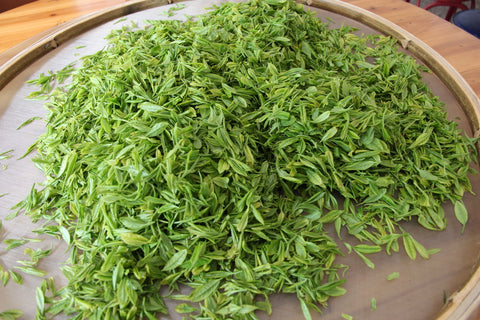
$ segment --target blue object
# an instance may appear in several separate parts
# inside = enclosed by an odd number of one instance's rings
[[[460,11],[453,16],[452,21],[455,25],[475,36],[480,39],[480,9],[472,9],[468,10]]]

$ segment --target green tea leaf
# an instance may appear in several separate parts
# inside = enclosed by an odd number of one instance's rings
[[[378,163],[374,161],[361,161],[363,162],[358,162],[350,164],[349,164],[343,168],[348,171],[353,170],[365,170],[370,168],[373,166],[377,165]]]
[[[311,320],[312,318],[310,311],[306,303],[303,299],[299,299],[303,315],[306,320]]]
[[[18,130],[27,125],[37,120],[42,120],[42,118],[37,116],[30,118],[25,121],[17,127],[17,131]]]
[[[361,252],[355,251],[357,254],[369,268],[374,269],[375,267],[374,263],[368,258],[363,254]]]
[[[271,5],[280,5],[286,2],[286,0],[266,0],[265,2]]]
[[[150,243],[150,240],[141,235],[129,232],[125,232],[120,234],[120,239],[121,237],[122,241],[128,245],[135,246],[139,246]]]
[[[322,178],[317,172],[311,170],[307,170],[307,175],[309,179],[309,181],[315,185],[325,188],[326,186],[323,179]]]
[[[310,59],[313,53],[314,53],[313,50],[310,45],[307,41],[302,41],[301,44],[301,48],[302,52],[308,56]]]
[[[462,226],[462,233],[464,232],[465,226],[468,220],[468,212],[463,202],[464,201],[455,201],[454,205],[454,209],[455,215],[458,221]]]
[[[10,273],[7,271],[0,270],[0,281],[2,285],[3,286],[5,287],[9,281],[10,279]]]
[[[387,277],[387,280],[391,281],[392,280],[399,278],[400,275],[399,272],[394,272],[390,273]]]
[[[410,259],[415,260],[416,258],[417,251],[415,247],[414,240],[410,234],[406,233],[404,233],[403,236],[403,241],[405,250]]]
[[[156,112],[160,111],[165,110],[165,108],[159,105],[157,105],[149,103],[143,103],[139,105],[138,108],[144,110],[148,112]]]
[[[232,169],[237,173],[243,176],[248,176],[248,173],[251,169],[248,165],[236,159],[232,158],[229,158],[228,157],[227,162]]]
[[[44,314],[45,306],[45,299],[44,292],[41,287],[37,287],[36,290],[36,299],[37,307],[41,314]]]
[[[381,251],[382,250],[381,246],[377,245],[371,245],[361,244],[354,246],[352,249],[363,254],[368,254],[377,253]]]
[[[23,316],[23,312],[21,310],[15,309],[11,309],[4,311],[0,312],[0,319],[5,320],[14,320],[19,318]]]
[[[428,127],[416,138],[416,139],[409,147],[410,149],[415,148],[419,146],[421,146],[427,143],[430,139],[430,137],[432,133],[432,128]]]
[[[197,302],[205,300],[215,292],[216,292],[218,287],[220,284],[220,279],[216,279],[205,283],[196,288],[192,291],[188,297],[189,300],[193,302]]]
[[[321,142],[322,142],[326,141],[330,139],[334,136],[335,136],[338,131],[339,130],[335,127],[331,127],[322,137]]]
[[[313,123],[319,123],[323,122],[329,118],[331,112],[327,110],[327,111],[324,112],[317,117],[312,120]]]
[[[20,274],[19,274],[16,272],[12,270],[9,270],[10,277],[18,284],[22,284],[23,283],[23,279]]]
[[[15,150],[11,149],[0,153],[0,160],[5,159],[7,159],[11,157],[12,156],[8,154],[12,152]]]
[[[431,173],[425,170],[419,169],[417,169],[421,178],[432,181],[438,181],[439,178]]]
[[[6,250],[10,250],[17,247],[29,242],[29,240],[27,239],[5,239],[4,242],[7,245]]]
[[[180,266],[185,260],[187,256],[187,251],[188,250],[184,249],[177,252],[168,260],[163,269],[163,271],[169,271],[174,269]]]
[[[183,303],[176,306],[175,307],[175,311],[178,313],[191,313],[197,311],[197,308],[193,307],[186,303]]]
[[[33,276],[42,277],[46,275],[46,271],[40,270],[34,267],[28,266],[24,267],[16,266],[13,268],[16,268],[20,270],[26,274],[33,275]]]
[[[343,319],[349,320],[353,320],[354,319],[353,316],[349,315],[345,313],[342,313],[341,315]]]

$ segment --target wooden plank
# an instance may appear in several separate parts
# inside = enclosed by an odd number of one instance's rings
[[[0,12],[3,12],[25,4],[31,2],[36,1],[34,0],[18,0],[14,1],[8,0],[0,0]]]
[[[87,14],[100,10],[127,2],[132,0],[90,0],[86,1],[64,0],[60,1],[42,0],[38,0],[0,14],[0,32],[2,36],[0,38],[0,52],[3,52],[29,38],[58,25]]]

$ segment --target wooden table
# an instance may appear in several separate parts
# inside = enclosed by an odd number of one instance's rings
[[[0,13],[0,49],[0,54],[26,40],[61,24],[84,15],[113,6],[127,2],[130,0],[88,0],[84,1],[74,0],[38,0],[5,12]],[[5,62],[0,59],[0,63]]]

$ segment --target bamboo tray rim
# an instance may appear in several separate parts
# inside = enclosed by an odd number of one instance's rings
[[[302,4],[331,12],[354,20],[374,29],[379,32],[396,39],[402,48],[407,50],[414,56],[419,59],[436,74],[458,101],[468,118],[475,137],[480,137],[480,99],[468,83],[461,75],[446,59],[417,37],[388,20],[367,10],[346,2],[335,0],[294,0]],[[148,9],[158,7],[172,3],[172,0],[131,0],[131,1],[85,15],[68,21],[28,39],[0,54],[0,62],[6,60],[0,67],[0,91],[22,71],[40,58],[69,40],[99,25],[123,16]],[[440,312],[436,320],[467,320],[480,305],[480,266],[473,266],[471,276],[464,286],[449,297],[444,307]],[[176,4],[186,0],[175,0]],[[480,142],[477,147],[480,151]],[[7,56],[13,56],[7,60]]]

